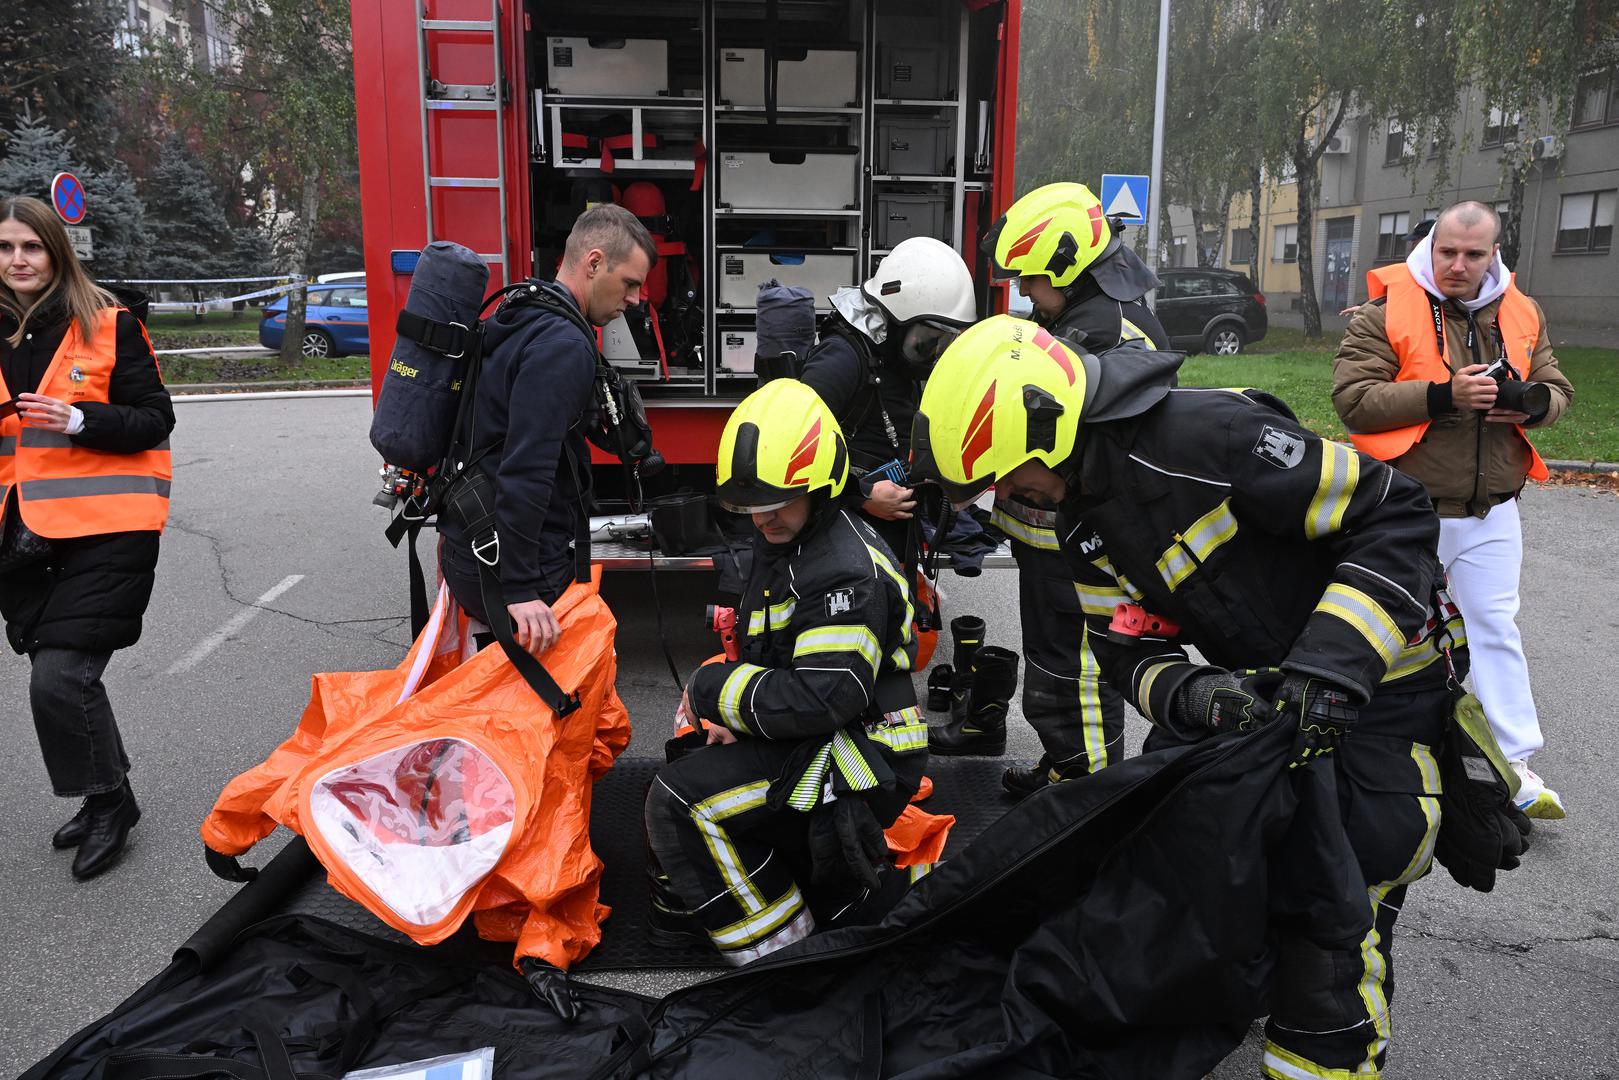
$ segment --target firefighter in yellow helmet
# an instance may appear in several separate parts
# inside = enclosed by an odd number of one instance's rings
[[[750,515],[756,530],[751,569],[738,611],[740,659],[702,666],[690,678],[681,710],[709,727],[677,740],[649,792],[645,815],[649,841],[663,875],[654,884],[653,927],[661,938],[684,934],[708,939],[728,963],[739,964],[766,955],[826,925],[880,914],[915,874],[891,868],[883,834],[916,791],[927,760],[927,738],[909,675],[916,655],[909,592],[893,555],[860,516],[839,503],[850,470],[844,438],[830,410],[808,386],[795,380],[778,378],[750,395],[729,418],[719,446],[717,499],[729,510]]]
[[[1118,349],[1099,361],[1024,321],[999,315],[968,330],[947,349],[926,386],[913,431],[913,474],[937,481],[959,502],[991,487],[1056,514],[1056,533],[1083,606],[1082,634],[1110,680],[1155,727],[1147,748],[1215,736],[1269,722],[1297,727],[1291,749],[1280,743],[1274,773],[1253,782],[1277,782],[1291,764],[1299,781],[1334,784],[1340,797],[1301,804],[1292,824],[1306,851],[1350,844],[1363,879],[1368,933],[1345,940],[1341,925],[1323,926],[1317,897],[1334,891],[1334,868],[1302,869],[1284,860],[1273,865],[1283,908],[1292,904],[1299,918],[1277,928],[1280,955],[1262,1068],[1269,1077],[1377,1075],[1387,1051],[1390,938],[1407,885],[1427,872],[1439,819],[1434,749],[1453,700],[1447,683],[1466,673],[1461,626],[1444,597],[1436,548],[1439,524],[1419,484],[1376,460],[1308,432],[1280,401],[1263,392],[1172,388],[1176,354]],[[1119,604],[1134,604],[1179,626],[1174,637],[1109,637],[1109,624]],[[1358,906],[1362,881],[1337,882],[1338,893]],[[1209,903],[1218,905],[1221,881],[1209,881]],[[1184,647],[1196,646],[1204,661],[1190,660]]]
[[[1144,299],[1158,284],[1155,275],[1121,240],[1096,196],[1082,183],[1059,183],[1040,187],[1017,200],[991,230],[985,246],[997,276],[1016,276],[1021,293],[1032,302],[1035,321],[1081,350],[1099,355],[1116,348],[1167,349],[1168,336]],[[1026,663],[1022,699],[1023,713],[1041,741],[1042,757],[1032,765],[1014,765],[1004,772],[1002,783],[1012,795],[1025,796],[1049,784],[1094,772],[1123,756],[1124,709],[1120,694],[1100,678],[1096,658],[1069,629],[1081,616],[1078,600],[1067,586],[1067,567],[1058,549],[1051,511],[1028,505],[1008,494],[996,497],[993,523],[1008,536],[1018,565],[1019,610]],[[934,751],[946,753],[946,744],[963,746],[970,753],[984,738],[969,719],[934,731]]]

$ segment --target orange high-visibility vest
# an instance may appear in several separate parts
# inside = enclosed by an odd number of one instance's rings
[[[24,523],[39,536],[58,539],[134,531],[161,531],[167,518],[172,471],[168,440],[143,453],[111,453],[77,446],[67,434],[23,426],[19,414],[0,419],[0,507],[8,506],[13,487]],[[92,342],[84,342],[77,321],[73,319],[36,392],[75,405],[87,402],[106,403],[116,358],[116,323],[119,307],[99,310]],[[0,375],[0,401],[15,398]]]
[[[1416,281],[1405,264],[1399,263],[1370,270],[1367,275],[1369,298],[1387,297],[1385,333],[1400,366],[1395,381],[1448,382],[1453,376],[1436,339],[1433,313],[1426,290]],[[1527,377],[1541,329],[1540,320],[1534,304],[1509,281],[1496,315],[1509,362],[1523,379]],[[1350,434],[1356,448],[1380,460],[1390,461],[1400,457],[1420,441],[1431,421],[1425,420],[1416,424],[1368,434]],[[1531,444],[1529,477],[1545,481],[1550,472]],[[1518,434],[1529,444],[1521,426],[1517,426]]]

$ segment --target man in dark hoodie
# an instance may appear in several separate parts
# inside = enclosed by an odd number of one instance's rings
[[[573,320],[537,304],[523,302],[521,292],[500,307],[486,325],[484,365],[474,405],[472,457],[495,482],[500,590],[517,644],[538,656],[555,643],[560,629],[550,607],[572,581],[589,552],[576,545],[588,512],[590,456],[582,422],[593,408],[593,387],[598,353],[595,341]],[[655,244],[640,220],[613,203],[586,210],[574,223],[555,282],[538,283],[596,327],[604,326],[640,301],[642,287],[657,257]],[[485,611],[471,539],[453,521],[442,519],[441,569],[461,608],[486,624],[501,613]]]
[[[1024,715],[1039,737],[1044,754],[1034,765],[1008,767],[1002,778],[1007,791],[1021,798],[1051,783],[1099,770],[1122,755],[1123,705],[1119,693],[1100,678],[1099,665],[1076,631],[1082,613],[1053,530],[1054,513],[998,493],[993,521],[1010,539],[1019,572],[1019,609],[1026,662],[1022,702]],[[1155,275],[1115,233],[1095,195],[1081,183],[1062,183],[1043,186],[1015,202],[984,241],[997,275],[1017,276],[1019,291],[1032,302],[1034,320],[1083,351],[1100,354],[1119,348],[1167,349],[1169,337],[1143,298],[1159,284]],[[979,740],[963,732],[966,746]]]
[[[1459,620],[1442,592],[1437,519],[1420,484],[1382,463],[1306,431],[1280,401],[1259,391],[1174,389],[1175,354],[1123,349],[1098,362],[1029,322],[999,315],[963,333],[940,360],[925,390],[913,433],[914,475],[938,481],[957,504],[994,489],[1056,513],[1057,536],[1084,605],[1079,631],[1112,682],[1151,723],[1157,744],[1197,740],[1272,722],[1297,727],[1286,771],[1301,802],[1288,835],[1294,854],[1352,848],[1355,865],[1273,861],[1275,898],[1267,915],[1278,944],[1263,1067],[1265,1077],[1379,1075],[1389,1039],[1390,938],[1407,886],[1428,872],[1439,820],[1439,774],[1434,754],[1464,663]],[[1332,925],[1318,904],[1322,896],[1363,887],[1368,906],[1362,932]],[[1171,624],[1124,643],[1108,640],[1109,621],[1120,603],[1135,604]],[[1206,662],[1189,660],[1186,646],[1196,646]],[[1224,882],[1209,882],[1213,905]]]

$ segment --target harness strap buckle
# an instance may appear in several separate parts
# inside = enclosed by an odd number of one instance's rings
[[[497,531],[492,529],[487,537],[473,540],[470,546],[475,557],[486,566],[493,568],[498,565],[500,543]],[[494,554],[485,558],[485,553],[492,550]]]

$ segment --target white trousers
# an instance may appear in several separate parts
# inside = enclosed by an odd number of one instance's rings
[[[1518,499],[1496,504],[1485,518],[1442,518],[1438,552],[1449,576],[1449,590],[1465,621],[1473,687],[1507,760],[1526,759],[1544,743],[1530,687],[1528,669],[1517,624],[1522,548],[1522,537]]]

